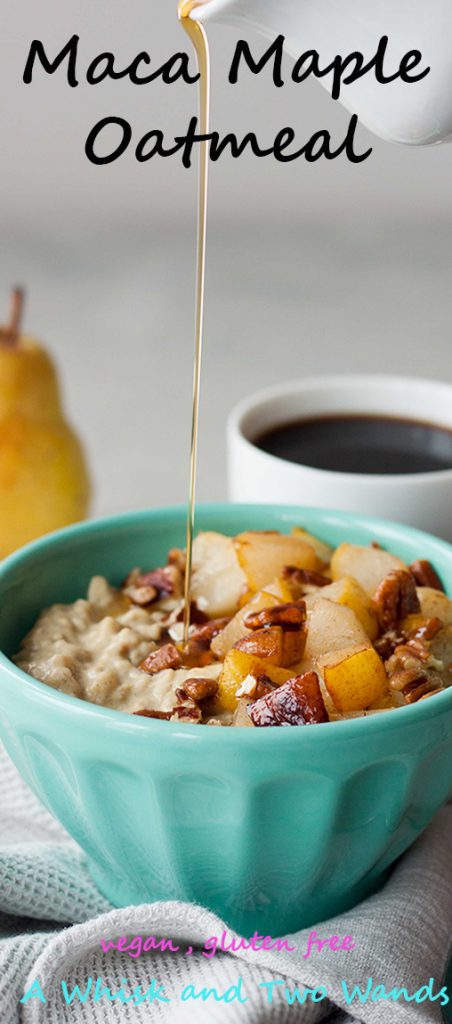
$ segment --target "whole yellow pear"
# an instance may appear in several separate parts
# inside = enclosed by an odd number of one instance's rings
[[[60,398],[56,371],[49,356],[35,340],[19,333],[23,299],[22,292],[17,289],[13,294],[11,319],[8,326],[0,330],[0,558],[34,538],[84,518],[88,510],[90,491],[89,478],[81,443],[65,421]]]

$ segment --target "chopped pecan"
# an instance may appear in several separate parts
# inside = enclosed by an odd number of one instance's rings
[[[179,588],[179,572],[172,566],[164,566],[142,574],[136,579],[135,584],[138,587],[153,587],[156,591],[159,599],[174,595]]]
[[[403,570],[394,570],[387,574],[377,588],[374,595],[373,602],[380,626],[383,631],[394,629],[399,621],[409,614],[420,611],[420,605],[414,578],[411,573]]]
[[[402,690],[406,703],[410,704],[414,703],[433,692],[438,692],[438,682],[440,685],[439,689],[442,689],[441,682],[437,677],[430,677],[426,676],[415,679],[405,685]]]
[[[184,721],[198,723],[202,721],[202,710],[194,703],[183,704],[177,705],[174,709],[170,719],[172,721]]]
[[[240,685],[235,692],[236,698],[249,697],[254,699],[256,698],[257,682],[257,678],[250,673],[242,681]]]
[[[395,650],[395,655],[401,659],[415,658],[421,662],[427,662],[430,657],[430,650],[426,642],[419,639],[408,639],[405,643],[398,646]]]
[[[275,658],[278,664],[282,654],[283,644],[282,629],[278,626],[273,626],[262,629],[258,629],[236,641],[235,648],[255,657],[264,658]]]
[[[167,669],[176,669],[182,666],[182,659],[180,654],[176,647],[172,644],[168,643],[158,649],[151,651],[139,666],[141,670],[151,675],[156,674],[161,671]]]
[[[254,630],[237,641],[234,647],[239,650],[257,658],[268,659],[270,663],[284,667],[293,666],[300,662],[306,645],[307,631],[305,624],[295,629],[284,630],[281,626],[270,626]]]
[[[428,678],[427,674],[420,668],[413,668],[409,669],[401,669],[397,671],[390,677],[389,682],[390,688],[395,691],[405,693],[407,688],[411,688],[415,685],[419,685],[426,682]]]
[[[184,682],[182,690],[176,690],[176,696],[182,700],[187,697],[197,703],[212,699],[216,694],[218,690],[218,682],[212,679],[203,677],[190,677]]]
[[[173,711],[162,711],[147,709],[143,709],[132,713],[135,714],[134,715],[156,719],[163,720],[168,720],[171,718]]]
[[[427,664],[432,662],[431,653],[426,643],[419,640],[410,640],[405,643],[397,646],[392,654],[385,664],[386,671],[390,677],[401,670],[407,670],[424,671]]]
[[[175,696],[179,702],[183,703],[184,702],[190,702],[184,689],[182,688],[176,688],[175,691]]]
[[[299,568],[292,566],[285,566],[282,571],[282,576],[287,582],[300,585],[307,584],[319,587],[322,587],[331,584],[331,579],[317,572],[311,570]]]
[[[306,620],[306,605],[303,601],[296,603],[286,603],[263,609],[263,610],[249,613],[244,620],[244,626],[249,629],[254,630],[271,626],[281,626],[283,630],[298,630],[302,627]]]
[[[426,560],[418,560],[410,565],[409,570],[418,586],[429,587],[444,592],[444,587],[440,578],[430,561]]]
[[[128,598],[129,597],[133,604],[144,607],[155,601],[158,595],[157,589],[151,585],[130,585],[125,588],[125,592]]]
[[[374,646],[381,658],[385,661],[391,657],[397,647],[405,642],[407,638],[406,634],[401,630],[389,630],[381,635],[379,638],[374,641]]]
[[[442,621],[437,617],[433,617],[425,620],[408,634],[408,638],[411,640],[418,640],[427,642],[433,639],[442,627],[443,625]]]
[[[405,701],[409,704],[414,703],[426,696],[430,694],[437,689],[435,683],[427,679],[419,685],[413,683],[412,686],[407,688],[404,692]]]
[[[270,693],[275,689],[275,685],[267,675],[261,674],[256,677],[250,674],[244,680],[236,691],[235,695],[239,698],[244,697],[249,697],[256,700]]]
[[[401,693],[408,704],[414,703],[433,692],[438,692],[438,689],[442,689],[442,681],[438,676],[430,674],[424,669],[421,664],[407,668],[398,669],[390,676],[389,683],[390,688],[396,693]]]
[[[226,626],[230,620],[229,616],[224,618],[212,619],[200,624],[192,634],[192,639],[201,646],[208,648],[215,636],[219,634]]]
[[[421,701],[433,696],[439,693],[444,692],[444,688],[441,686],[426,693],[419,697],[420,702]]]
[[[141,574],[141,569],[135,566],[128,574],[123,581],[121,585],[121,589],[125,589],[130,586],[134,585]]]
[[[317,674],[312,671],[300,676],[297,676],[258,700],[249,707],[249,715],[255,726],[259,727],[276,726],[305,725],[329,721],[319,686]]]

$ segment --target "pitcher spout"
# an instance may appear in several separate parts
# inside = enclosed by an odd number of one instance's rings
[[[371,64],[368,73],[348,82],[345,73],[339,100],[346,108],[357,115],[363,124],[380,137],[399,143],[424,146],[452,140],[452,64],[449,51],[449,41],[452,37],[452,4],[448,0],[371,0],[198,0],[189,16],[204,22],[223,22],[247,29],[254,29],[268,40],[283,35],[285,51],[296,61],[313,51],[318,52],[321,65],[325,68],[339,55],[345,60],[353,54],[346,68],[353,70],[353,58],[363,56],[363,66]],[[382,39],[387,38],[385,57],[387,74],[379,82],[371,63]],[[404,79],[395,75],[404,59],[413,72]],[[320,78],[321,83],[331,94],[332,74]],[[256,58],[265,52],[257,38],[253,47]]]

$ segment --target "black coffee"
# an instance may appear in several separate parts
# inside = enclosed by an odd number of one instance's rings
[[[363,474],[398,474],[421,473],[448,469],[452,468],[452,430],[421,421],[381,416],[361,415],[332,415],[309,419],[293,421],[274,428],[258,436],[254,442],[257,447],[280,458],[320,469]]]

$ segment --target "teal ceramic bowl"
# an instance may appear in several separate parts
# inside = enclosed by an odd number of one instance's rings
[[[117,584],[132,565],[159,565],[171,546],[184,544],[185,509],[172,507],[80,524],[38,541],[2,562],[0,573],[0,735],[25,781],[87,853],[94,880],[112,903],[119,906],[162,899],[179,899],[200,903],[215,911],[242,933],[281,934],[319,921],[348,908],[379,887],[396,858],[414,841],[452,789],[452,690],[421,703],[369,718],[299,728],[223,729],[137,718],[89,704],[57,692],[23,674],[9,660],[42,607],[84,595],[92,573],[101,573]],[[452,547],[426,534],[382,520],[296,507],[220,505],[199,508],[197,529],[216,529],[232,535],[249,527],[288,530],[298,523],[335,545],[344,540],[365,544],[374,539],[409,562],[419,557],[431,559],[452,594]]]

